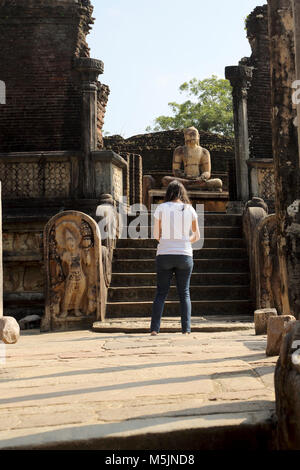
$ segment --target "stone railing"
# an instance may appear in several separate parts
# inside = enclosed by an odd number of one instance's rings
[[[0,179],[2,182],[2,194],[4,199],[28,199],[51,198],[68,198],[77,196],[79,173],[79,154],[68,152],[51,152],[39,153],[35,152],[31,153],[18,153],[0,154]]]
[[[111,151],[97,151],[89,153],[90,185],[89,191],[93,197],[84,197],[83,170],[83,152],[48,152],[0,154],[0,177],[3,181],[3,199],[4,221],[3,246],[4,264],[4,307],[7,314],[13,314],[18,320],[29,314],[42,314],[44,302],[44,288],[43,231],[46,223],[59,212],[69,210],[80,211],[97,220],[95,211],[99,205],[108,205],[115,216],[116,208],[124,195],[123,174],[127,172],[127,162],[120,156]],[[103,240],[102,256],[103,260],[103,273],[106,287],[110,286],[111,266],[115,240]]]
[[[268,215],[268,207],[264,200],[255,196],[254,198],[245,205],[243,216],[243,229],[249,257],[251,292],[256,304],[256,309],[269,308],[276,308],[279,314],[289,314],[288,292],[285,286],[286,282],[286,263],[284,254],[278,242],[277,221],[275,214]]]

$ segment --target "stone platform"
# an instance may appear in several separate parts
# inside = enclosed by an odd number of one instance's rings
[[[209,450],[224,449],[255,450],[272,448],[274,397],[273,377],[276,358],[265,358],[266,336],[255,337],[254,328],[242,331],[196,332],[188,336],[180,333],[161,333],[155,338],[148,334],[100,333],[88,331],[80,331],[40,334],[38,330],[23,332],[18,344],[6,346],[6,363],[0,366],[0,449],[93,449],[116,450],[126,449],[171,450]]]
[[[226,213],[226,207],[229,200],[229,192],[227,191],[219,192],[215,191],[199,190],[188,190],[187,192],[190,199],[194,207],[198,204],[204,204],[204,210],[207,212],[221,212]],[[151,189],[148,193],[148,199],[149,209],[151,208],[151,204],[159,204],[164,202],[164,198],[166,193],[166,189]]]

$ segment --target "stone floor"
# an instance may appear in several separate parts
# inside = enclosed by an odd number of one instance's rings
[[[209,430],[224,430],[220,443],[224,441],[224,431],[229,440],[230,430],[235,430],[237,436],[243,436],[243,430],[250,426],[259,441],[259,430],[264,429],[268,432],[274,407],[274,391],[273,382],[274,368],[277,358],[265,357],[266,336],[255,336],[254,328],[237,331],[195,332],[188,336],[177,333],[160,333],[156,338],[146,334],[104,333],[85,331],[41,334],[36,330],[23,333],[17,345],[6,346],[6,359],[0,368],[0,449],[15,448],[51,448],[145,449],[162,448],[189,448],[193,449],[210,447]],[[247,443],[249,428],[244,438]],[[163,441],[167,435],[171,439]]]

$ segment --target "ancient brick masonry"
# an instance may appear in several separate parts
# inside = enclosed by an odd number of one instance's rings
[[[7,105],[1,105],[0,124],[0,152],[80,150],[81,144],[80,116],[81,112],[81,94],[79,72],[74,69],[73,62],[75,57],[90,57],[86,37],[93,23],[92,13],[93,9],[89,0],[46,0],[0,0],[0,41],[1,45],[0,68],[0,79],[6,83],[7,93]],[[98,83],[98,135],[99,149],[102,145],[102,136],[101,132],[109,90],[107,86]]]
[[[241,60],[244,64],[253,68],[251,86],[248,92],[248,98],[247,102],[248,108],[248,124],[250,152],[250,158],[272,158],[272,139],[271,116],[271,90],[270,67],[270,44],[268,28],[268,7],[266,5],[256,8],[248,17],[246,23],[247,35],[252,51],[251,57]]]
[[[252,53],[251,57],[242,58],[237,66],[226,67],[225,73],[233,88],[233,97],[235,124],[237,181],[237,196],[245,202],[253,196],[263,198],[267,203],[270,211],[274,213],[274,200],[275,196],[274,185],[272,142],[271,109],[270,47],[268,16],[268,6],[256,7],[246,20],[247,36],[251,45]]]
[[[93,217],[105,194],[105,202],[113,206],[123,192],[122,173],[127,167],[126,161],[112,152],[102,152],[102,127],[110,88],[98,81],[98,77],[103,71],[103,62],[90,57],[86,37],[94,21],[92,17],[93,8],[90,0],[0,0],[0,80],[5,82],[7,91],[7,104],[1,104],[0,123],[0,178],[3,182],[4,305],[5,313],[11,312],[18,319],[29,313],[40,313],[44,305],[42,235],[45,223],[63,209],[81,211]],[[113,247],[104,248],[105,277],[108,281]]]

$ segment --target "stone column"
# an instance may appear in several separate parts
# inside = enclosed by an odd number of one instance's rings
[[[251,83],[252,73],[252,67],[240,65],[238,66],[234,66],[226,67],[225,72],[225,76],[230,82],[233,89],[234,128],[235,132],[236,161],[237,199],[247,203],[249,197],[249,181],[247,161],[249,160],[249,144],[248,127],[247,104],[247,93]]]
[[[104,67],[102,61],[85,57],[75,58],[75,68],[81,73],[82,87],[82,114],[81,118],[82,124],[82,140],[83,160],[82,171],[83,169],[82,188],[83,197],[90,198],[95,198],[95,174],[91,158],[91,152],[97,150],[97,124],[98,78],[99,74],[103,73]]]
[[[300,80],[300,5],[299,0],[292,0],[293,5],[294,23],[294,30],[295,48],[296,58],[295,63],[296,61],[296,80]],[[297,104],[298,126],[298,136],[299,156],[299,166],[300,164],[300,103],[298,104]]]
[[[296,77],[295,68],[294,27],[292,4],[291,0],[268,0],[269,17],[270,48],[272,91],[271,97],[275,188],[275,207],[277,219],[278,243],[278,255],[282,284],[283,315],[291,313],[299,318],[300,312],[300,294],[299,290],[300,280],[299,238],[300,228],[300,217],[298,200],[300,199],[299,182],[299,163],[297,130],[294,124],[296,112],[293,106],[292,97],[294,91],[292,85]]]

